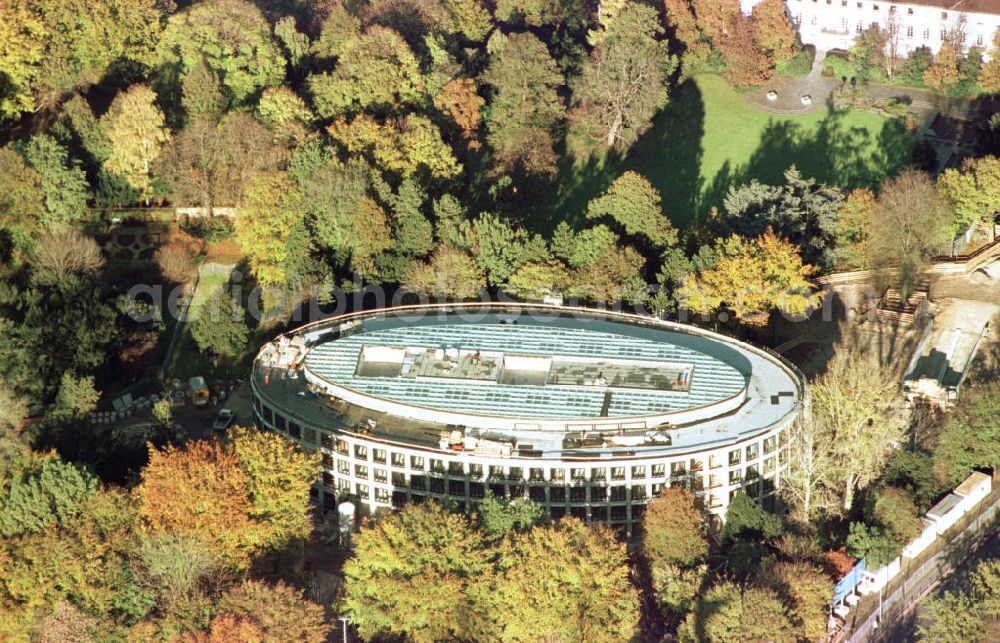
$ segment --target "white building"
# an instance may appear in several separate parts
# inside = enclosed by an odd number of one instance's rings
[[[897,55],[902,58],[922,46],[936,53],[943,40],[953,33],[966,49],[973,47],[991,49],[994,34],[1000,25],[1000,0],[912,0],[908,2],[888,2],[876,0],[785,0],[788,15],[797,28],[802,44],[815,46],[819,52],[834,49],[847,50],[860,33],[872,26],[894,33]],[[741,0],[742,11],[749,13],[760,0]]]
[[[742,491],[772,508],[788,458],[788,428],[804,402],[805,386],[801,373],[777,357],[756,347],[697,328],[629,314],[540,305],[475,303],[407,307],[352,314],[307,326],[264,347],[255,362],[252,382],[257,423],[321,453],[325,472],[315,488],[317,500],[331,508],[348,499],[367,515],[429,498],[446,499],[471,510],[487,493],[506,498],[530,498],[556,516],[573,515],[587,521],[609,524],[630,537],[647,501],[671,484],[688,486],[708,514],[712,527],[717,529],[732,497]]]

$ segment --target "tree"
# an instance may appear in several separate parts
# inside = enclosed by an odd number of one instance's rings
[[[817,512],[822,512],[836,506],[836,477],[837,473],[825,426],[812,416],[811,409],[799,417],[789,430],[788,465],[782,476],[781,492],[795,510],[795,516],[802,524],[809,524]]]
[[[653,116],[667,104],[667,80],[676,67],[676,60],[670,55],[654,8],[625,1],[605,30],[602,42],[595,48],[574,85],[574,97],[578,103],[569,117],[596,140],[602,141],[607,148],[628,149],[649,126]]]
[[[351,121],[337,118],[327,131],[352,154],[362,154],[369,158],[372,165],[390,173],[405,177],[419,176],[432,180],[442,180],[454,178],[461,173],[461,168],[450,148],[442,139],[439,130],[429,118],[414,114],[382,123],[365,114],[360,114]]]
[[[461,137],[470,142],[470,146],[474,149],[478,147],[477,143],[473,144],[482,120],[482,111],[485,101],[477,92],[476,84],[472,79],[464,77],[457,77],[446,83],[434,98],[433,103],[437,109],[448,116]]]
[[[544,525],[548,523],[548,515],[542,506],[525,499],[516,499],[512,501],[497,498],[491,494],[487,494],[483,501],[478,504],[474,518],[475,524],[488,540],[498,542],[509,534],[524,533],[539,525]]]
[[[885,486],[877,489],[870,500],[871,505],[867,513],[872,521],[884,527],[893,537],[901,547],[919,536],[923,527],[914,502],[906,490],[890,486]]]
[[[288,251],[285,240],[297,223],[304,215],[302,197],[286,173],[272,173],[255,177],[249,183],[240,205],[240,215],[237,219],[235,229],[236,240],[248,257],[251,270],[260,284],[266,286],[281,284],[285,282],[284,266],[287,259]]]
[[[787,609],[780,599],[772,590],[754,587],[744,588],[730,581],[722,581],[713,586],[697,600],[694,610],[686,619],[678,632],[679,640],[685,643],[708,641],[715,643],[762,643],[770,641],[789,640],[794,638],[794,628]]]
[[[0,35],[4,44],[0,46],[0,68],[4,69],[5,80],[0,98],[0,118],[16,118],[20,113],[41,110],[54,110],[71,91],[98,83],[117,65],[124,67],[140,64],[147,59],[159,33],[163,7],[153,0],[109,0],[98,4],[72,0],[42,1],[17,0],[5,3],[0,12]]]
[[[917,629],[924,640],[939,641],[943,643],[978,643],[990,640],[995,630],[995,622],[1000,613],[1000,560],[993,558],[978,563],[962,590],[958,592],[948,591],[927,600],[925,614],[927,623],[922,623]]]
[[[219,287],[210,294],[201,308],[197,310],[197,315],[191,323],[190,332],[200,351],[211,354],[216,357],[236,357],[246,348],[249,332],[245,319],[245,311],[233,295],[223,287]]]
[[[24,147],[24,155],[27,162],[39,175],[44,202],[45,210],[41,217],[41,223],[46,226],[76,222],[84,216],[89,196],[89,191],[85,173],[76,162],[70,162],[67,150],[50,136],[42,134],[32,137]]]
[[[888,33],[880,27],[873,26],[866,29],[856,37],[848,52],[849,59],[861,79],[869,80],[876,74],[889,65],[886,59],[886,54]]]
[[[162,113],[155,104],[156,94],[145,85],[133,85],[127,90],[117,95],[107,113],[101,120],[106,123],[111,149],[110,155],[104,163],[105,169],[124,178],[128,184],[148,199],[150,191],[152,163],[159,157],[163,144],[169,140],[169,133]]]
[[[148,466],[141,473],[141,481],[133,493],[142,517],[152,533],[190,539],[205,546],[227,565],[240,569],[249,565],[249,556],[257,547],[260,525],[250,517],[253,507],[249,494],[250,477],[240,466],[238,456],[220,445],[202,441],[190,442],[183,450],[168,446],[161,450],[150,445]]]
[[[769,230],[752,241],[736,235],[717,241],[716,250],[719,256],[714,266],[701,270],[697,276],[688,276],[676,293],[678,302],[689,309],[705,314],[724,305],[733,312],[738,321],[753,325],[766,324],[770,310],[776,308],[784,314],[801,316],[820,301],[807,278],[816,271],[814,267],[803,263],[796,248],[786,241],[779,239]]]
[[[203,59],[198,58],[190,69],[186,72],[181,80],[181,104],[186,117],[186,123],[190,125],[199,121],[204,121],[212,123],[217,122],[225,111],[228,101],[222,90],[219,76],[204,63]]]
[[[49,418],[57,422],[67,422],[81,420],[96,409],[100,395],[95,386],[93,376],[76,376],[71,371],[67,371],[62,374],[57,395],[53,405],[49,412]]]
[[[300,591],[280,581],[274,584],[268,584],[259,580],[246,580],[225,592],[218,602],[219,613],[231,615],[243,620],[252,622],[259,628],[265,640],[293,640],[308,643],[321,643],[327,639],[332,628],[325,621],[323,607],[306,599]]]
[[[508,293],[522,299],[542,299],[547,296],[564,292],[572,285],[572,275],[561,261],[550,260],[542,262],[527,262],[520,266],[510,277],[504,289]]]
[[[186,284],[196,273],[195,254],[190,245],[179,241],[171,241],[157,248],[154,256],[162,276],[173,283]]]
[[[151,410],[153,418],[160,426],[172,428],[174,426],[171,400],[167,398],[163,398],[154,403]]]
[[[494,89],[485,116],[489,134],[488,139],[496,155],[497,171],[504,174],[518,169],[527,175],[549,176],[555,172],[555,152],[553,148],[553,136],[566,111],[556,91],[564,84],[563,76],[550,56],[544,43],[530,33],[514,33],[507,35],[496,32],[490,41],[490,63],[481,78]]]
[[[659,561],[686,566],[698,563],[708,554],[708,543],[705,533],[704,519],[700,510],[696,507],[694,496],[686,488],[673,486],[666,489],[658,496],[648,503],[643,518],[643,529],[641,539],[641,549],[643,556],[653,564]]]
[[[993,419],[1000,410],[1000,386],[989,384],[959,402],[955,411],[943,423],[933,447],[934,470],[938,479],[953,487],[964,479],[975,469],[1000,467],[1000,430]]]
[[[575,518],[564,518],[548,527],[536,527],[522,534],[515,535],[502,544],[495,574],[480,577],[470,592],[477,600],[477,611],[472,620],[477,621],[473,639],[534,640],[548,638],[563,640],[628,640],[635,634],[638,621],[638,594],[629,581],[625,545],[616,542],[610,531],[598,526],[589,527]]]
[[[504,285],[512,273],[522,264],[522,255],[520,237],[507,220],[495,214],[483,212],[473,223],[472,255],[485,275],[488,283],[497,286]]]
[[[24,246],[36,228],[44,210],[44,203],[42,197],[42,180],[40,175],[26,164],[19,154],[10,148],[0,148],[0,228],[7,232],[17,245]]]
[[[320,74],[309,77],[309,86],[317,113],[325,119],[343,114],[369,110],[378,113],[386,114],[424,98],[424,84],[417,59],[405,41],[396,31],[376,25],[370,27],[362,34],[347,41],[338,54],[338,64],[333,74]]]
[[[471,614],[475,611],[466,593],[467,583],[485,573],[488,567],[483,536],[473,528],[465,516],[448,512],[436,502],[405,506],[401,511],[388,514],[376,523],[362,529],[354,539],[354,554],[344,565],[345,589],[343,608],[364,639],[387,635],[405,636],[415,641],[430,641],[464,636],[470,619],[455,619],[455,613]]]
[[[177,611],[203,592],[203,584],[220,576],[221,561],[218,554],[202,541],[189,535],[162,533],[145,537],[136,549],[137,567],[140,582],[155,592],[163,611],[169,614]]]
[[[277,85],[284,79],[285,59],[272,36],[270,26],[261,13],[253,4],[240,0],[208,0],[193,5],[169,18],[157,45],[154,59],[158,69],[156,74],[162,83],[169,84],[172,79],[180,79],[201,63],[218,77],[231,105],[243,104],[265,87]]]
[[[93,275],[99,273],[106,263],[103,254],[96,242],[77,228],[58,228],[48,230],[39,235],[31,252],[30,261],[32,272],[32,278],[41,284],[50,284],[67,279],[71,275]]]
[[[948,168],[937,179],[937,189],[955,212],[955,227],[959,230],[965,226],[991,222],[994,216],[1000,209],[1000,159],[992,155],[981,157],[969,157],[964,160],[960,169]]]
[[[627,171],[614,180],[606,192],[590,201],[586,215],[588,219],[610,218],[618,223],[628,235],[639,235],[645,238],[658,250],[676,243],[677,234],[671,225],[662,208],[660,194],[644,176],[631,171]]]
[[[813,418],[822,425],[822,440],[831,451],[834,470],[841,482],[844,512],[851,508],[855,491],[863,488],[878,477],[892,447],[902,436],[902,427],[894,416],[898,390],[892,376],[873,351],[861,352],[839,351],[829,363],[826,372],[815,380],[810,388]]]
[[[979,78],[979,84],[986,93],[995,93],[1000,92],[1000,58],[993,56],[989,60],[984,63],[980,71]],[[1000,28],[994,34],[992,44],[992,50],[996,51],[1000,50]]]
[[[250,618],[238,619],[228,614],[213,616],[208,632],[187,632],[178,640],[182,643],[226,643],[232,641],[257,641],[265,639],[263,632]]]
[[[908,288],[920,267],[950,239],[954,218],[938,194],[926,173],[914,171],[907,171],[894,178],[885,179],[873,212],[869,235],[873,263],[878,267],[895,264],[899,266],[903,285]]]
[[[248,490],[251,502],[250,518],[266,525],[268,529],[264,545],[273,549],[280,549],[292,542],[302,542],[312,533],[310,490],[321,472],[318,454],[306,452],[294,443],[273,433],[237,427],[229,432],[230,443],[242,469],[249,478]]]
[[[166,146],[162,155],[156,164],[156,174],[169,185],[175,204],[196,205],[206,208],[238,206],[252,180],[258,175],[277,172],[287,161],[287,149],[276,140],[276,136],[248,113],[235,112],[226,115],[219,124],[204,118],[192,122]]]
[[[834,265],[852,269],[868,269],[872,262],[870,247],[870,233],[876,201],[875,195],[867,188],[857,188],[848,193],[844,201],[834,228],[834,234],[837,257],[834,261]]]
[[[785,9],[785,3],[781,0],[763,0],[753,5],[751,14],[756,38],[760,48],[770,60],[772,65],[782,64],[796,54],[796,33],[788,19]]]
[[[7,2],[0,6],[0,68],[4,69],[5,81],[0,93],[0,120],[9,120],[17,118],[21,113],[32,111],[35,106],[35,100],[32,90],[32,84],[38,73],[38,66],[44,57],[45,42],[47,34],[43,20],[34,14],[30,2],[23,0],[19,2]]]
[[[755,180],[743,185],[730,188],[724,199],[725,216],[720,220],[722,231],[749,237],[760,236],[769,228],[778,236],[799,247],[804,262],[829,268],[834,264],[836,231],[841,214],[844,198],[839,190],[802,177],[798,170],[793,166],[784,172],[785,185],[764,185]]]
[[[64,462],[54,454],[46,455],[30,454],[16,460],[12,469],[2,473],[0,489],[0,535],[7,538],[22,534],[37,533],[54,526],[66,527],[78,515],[82,503],[97,490],[97,480],[90,473],[76,465]]]
[[[634,303],[643,301],[647,295],[646,283],[642,273],[646,262],[645,258],[631,246],[609,248],[594,261],[578,269],[571,285],[570,294],[606,303],[625,301]]]
[[[672,619],[677,619],[689,611],[707,573],[707,567],[702,563],[708,552],[708,541],[706,537],[703,516],[696,506],[694,496],[683,487],[673,486],[666,489],[648,504],[644,514],[640,550],[649,567],[656,601],[661,613]]]
[[[295,122],[309,124],[314,118],[305,101],[289,88],[284,86],[266,88],[261,96],[256,109],[258,119],[265,125],[273,129]]]
[[[957,65],[958,55],[953,44],[948,41],[944,40],[935,56],[931,65],[924,73],[924,83],[937,92],[943,94],[953,87],[957,86],[961,79]]]
[[[726,77],[734,87],[745,88],[760,84],[770,78],[772,70],[772,62],[760,47],[754,20],[737,12],[727,29],[727,34],[718,46],[726,65]]]
[[[478,265],[466,252],[447,245],[439,248],[427,262],[414,263],[407,274],[406,286],[414,291],[459,299],[474,297],[485,287],[485,279]]]
[[[801,632],[801,638],[810,641],[820,640],[827,634],[827,624],[831,591],[831,578],[816,564],[801,562],[778,562],[763,581],[785,599],[790,609],[791,620]]]

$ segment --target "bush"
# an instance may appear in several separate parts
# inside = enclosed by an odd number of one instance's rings
[[[781,74],[792,76],[805,76],[811,71],[814,58],[814,51],[810,48],[803,48],[788,60],[776,66],[776,71]],[[824,70],[824,76],[832,76],[832,68],[831,74],[827,75],[825,70],[831,68],[827,67]]]
[[[158,248],[154,255],[162,276],[169,281],[179,284],[187,283],[193,276],[196,269],[195,254],[188,244],[178,241],[173,241]]]

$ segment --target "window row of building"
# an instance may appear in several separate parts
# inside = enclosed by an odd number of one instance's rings
[[[300,424],[254,397],[254,403],[259,425],[301,442],[304,447],[321,453],[324,474],[315,491],[319,501],[331,507],[346,498],[356,503],[364,514],[431,498],[453,501],[469,510],[488,493],[505,499],[527,498],[544,506],[552,516],[574,515],[582,519],[619,526],[630,536],[633,522],[640,519],[644,504],[668,486],[681,484],[692,490],[708,511],[716,528],[731,498],[741,491],[762,500],[769,509],[787,458],[786,431],[775,431],[737,446],[685,456],[652,456],[648,459],[571,461],[547,459],[535,462],[506,458],[491,458],[385,443],[360,434],[332,432]]]

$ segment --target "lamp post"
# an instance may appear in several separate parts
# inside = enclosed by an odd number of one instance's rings
[[[337,618],[339,622],[340,620],[342,631],[342,643],[347,643],[347,629],[348,620],[346,616],[341,616]]]

